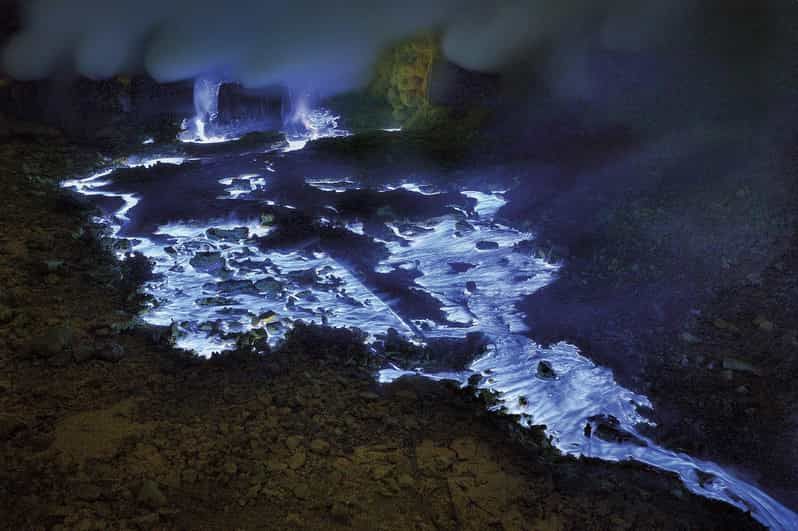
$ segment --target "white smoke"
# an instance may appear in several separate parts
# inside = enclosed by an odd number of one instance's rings
[[[377,53],[391,41],[405,37],[419,30],[443,24],[459,3],[452,0],[391,2],[299,0],[280,2],[245,0],[34,0],[25,7],[22,31],[11,40],[3,54],[4,68],[19,80],[44,78],[61,69],[73,69],[90,78],[105,78],[142,67],[158,81],[167,82],[211,75],[239,81],[248,86],[263,86],[278,83],[329,92],[351,88],[364,80]]]
[[[23,10],[23,29],[9,41],[2,55],[4,71],[19,79],[41,79],[63,71],[75,71],[91,78],[105,78],[122,73],[145,71],[158,81],[166,82],[204,77],[240,82],[249,88],[278,84],[327,96],[363,85],[380,50],[395,41],[425,30],[441,30],[444,51],[448,59],[468,69],[483,71],[511,71],[517,76],[519,63],[529,67],[556,94],[571,99],[596,99],[601,91],[637,91],[635,76],[665,72],[657,66],[649,73],[608,71],[595,60],[600,53],[654,56],[661,63],[697,65],[673,73],[678,83],[695,76],[697,85],[682,89],[682,98],[705,86],[722,92],[734,84],[723,78],[728,73],[745,83],[771,83],[761,77],[779,71],[773,27],[780,25],[782,34],[791,30],[781,21],[795,16],[796,2],[779,0],[527,0],[315,0],[29,0]],[[646,94],[646,105],[663,96],[674,95]]]

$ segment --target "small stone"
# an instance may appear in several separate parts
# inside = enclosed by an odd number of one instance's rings
[[[449,262],[448,264],[454,273],[463,273],[468,271],[476,267],[476,265],[471,263],[465,262]]]
[[[724,369],[739,372],[749,373],[754,375],[761,376],[761,371],[748,362],[739,359],[727,357],[723,359],[722,365]]]
[[[296,470],[304,466],[306,462],[306,452],[302,449],[297,449],[291,456],[288,461],[288,465],[292,470]]]
[[[697,344],[701,342],[700,338],[699,338],[692,334],[688,332],[683,332],[679,337],[681,340],[689,344]]]
[[[249,280],[242,280],[230,279],[215,283],[209,283],[204,286],[208,289],[215,289],[224,295],[228,296],[239,295],[256,295],[258,292],[253,282]]]
[[[94,358],[95,354],[95,346],[90,342],[82,342],[73,349],[73,357],[76,362],[81,363],[89,360]]]
[[[159,521],[159,513],[148,513],[150,514],[143,515],[136,518],[132,521],[142,527],[147,528],[158,523]]]
[[[118,253],[128,253],[132,251],[133,246],[133,242],[128,239],[118,239],[113,242],[112,250]]]
[[[271,277],[266,277],[256,281],[254,285],[258,292],[264,293],[268,296],[274,298],[278,297],[283,292],[284,288],[283,284],[279,281]]]
[[[48,329],[34,339],[31,343],[31,352],[42,357],[51,357],[59,353],[69,345],[72,339],[73,333],[71,328],[67,325],[60,325]]]
[[[83,483],[83,484],[78,485],[74,492],[77,498],[84,501],[94,501],[98,500],[101,496],[102,492],[100,488],[95,485]]]
[[[228,297],[213,296],[209,297],[203,297],[195,301],[200,306],[230,306],[236,304],[236,300]]]
[[[326,441],[319,439],[314,439],[310,445],[310,449],[315,453],[324,455],[330,452],[330,445]]]
[[[477,444],[476,440],[470,437],[465,437],[456,439],[450,445],[451,449],[455,451],[458,459],[463,460],[473,459],[477,454]]]
[[[86,518],[79,521],[74,525],[73,529],[76,531],[92,531],[96,529],[102,529],[102,523],[96,522],[89,518]]]
[[[361,392],[359,395],[362,399],[370,401],[378,400],[380,396],[373,392]]]
[[[398,483],[400,487],[405,488],[412,488],[415,486],[415,482],[413,478],[408,474],[401,474],[398,478]]]
[[[225,269],[226,263],[220,252],[198,252],[190,259],[189,263],[195,270],[212,274],[220,272]]]
[[[72,355],[67,351],[61,351],[61,352],[53,356],[48,359],[48,364],[53,367],[64,367],[68,365],[72,359]]]
[[[137,501],[153,508],[157,508],[166,504],[166,498],[155,481],[149,480],[145,480],[142,484],[141,488],[137,497]]]
[[[295,449],[300,445],[303,438],[302,436],[294,435],[295,436],[290,436],[285,439],[285,443],[287,447],[291,450]]]
[[[714,319],[713,324],[717,329],[721,330],[725,330],[734,332],[738,332],[740,330],[736,326],[722,319]]]
[[[387,477],[393,470],[393,466],[387,465],[376,465],[372,467],[371,474],[373,479],[378,481],[383,479]]]
[[[236,474],[238,468],[236,463],[232,461],[227,461],[224,466],[224,469],[227,474],[232,476]]]
[[[110,362],[117,362],[124,358],[125,352],[124,347],[117,343],[109,343],[97,349],[96,355],[97,359]]]
[[[4,324],[9,322],[13,320],[16,315],[16,312],[4,305],[0,305],[0,324]]]
[[[289,513],[286,517],[285,521],[289,526],[294,527],[303,527],[304,522],[298,513]]]
[[[277,320],[279,316],[276,312],[269,310],[252,318],[251,323],[253,327],[264,327],[273,322]]]
[[[550,362],[543,360],[538,363],[537,374],[540,378],[547,379],[552,379],[556,378],[556,374]]]
[[[278,321],[279,322],[272,322],[267,324],[266,329],[270,335],[274,335],[278,334],[283,331],[285,327],[282,323]]]
[[[238,227],[233,229],[229,229],[211,228],[206,231],[207,238],[229,242],[236,242],[249,238],[249,231],[247,227]]]
[[[347,523],[351,520],[351,514],[349,508],[344,503],[340,502],[334,502],[330,510],[331,516],[336,520],[340,522]]]
[[[476,248],[479,250],[494,250],[499,248],[499,243],[492,241],[481,240],[476,243]]]
[[[457,231],[464,232],[470,232],[475,230],[475,227],[466,221],[462,220],[458,221],[457,220],[455,227]]]
[[[307,499],[311,496],[309,487],[304,483],[300,483],[294,487],[292,491],[295,497],[303,500]]]
[[[46,260],[45,263],[47,270],[51,272],[55,272],[59,270],[63,267],[65,261],[61,260]]]
[[[276,472],[283,472],[289,467],[286,463],[276,459],[272,459],[265,462],[265,466],[266,470],[273,473]]]

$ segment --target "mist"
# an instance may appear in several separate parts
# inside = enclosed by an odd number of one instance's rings
[[[509,0],[487,3],[474,0],[448,0],[389,2],[301,0],[289,3],[247,0],[214,1],[96,0],[34,0],[23,7],[22,30],[9,41],[3,53],[3,68],[13,77],[26,81],[73,71],[93,79],[144,70],[161,83],[211,75],[251,87],[279,84],[331,94],[359,87],[369,79],[370,69],[379,51],[394,41],[428,29],[441,31],[445,57],[464,68],[486,72],[509,71],[521,79],[542,78],[559,97],[595,100],[608,73],[591,71],[597,52],[657,59],[648,66],[653,73],[676,58],[680,62],[714,66],[700,73],[703,80],[721,78],[765,82],[752,68],[775,73],[779,59],[772,55],[773,46],[790,32],[784,21],[786,10],[795,11],[791,2],[777,0],[769,2],[668,1],[646,2],[619,0],[557,2],[546,0]],[[622,83],[637,74],[626,64],[613,83]]]

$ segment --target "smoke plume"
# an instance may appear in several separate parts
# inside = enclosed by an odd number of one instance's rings
[[[31,0],[23,8],[23,29],[11,39],[3,53],[4,70],[18,79],[37,79],[72,70],[92,78],[105,78],[117,74],[145,70],[162,83],[212,74],[253,87],[277,83],[331,93],[356,87],[364,81],[380,48],[422,30],[441,29],[447,58],[468,69],[493,72],[535,57],[535,68],[546,67],[544,74],[558,90],[581,96],[592,90],[587,49],[632,54],[670,49],[674,54],[685,52],[685,60],[695,59],[695,50],[708,54],[737,53],[726,45],[737,41],[746,59],[766,47],[771,24],[777,24],[791,4],[786,1],[657,0],[649,3],[635,0],[500,0],[492,2],[477,0],[344,0],[337,2],[318,0],[271,1],[245,0]]]

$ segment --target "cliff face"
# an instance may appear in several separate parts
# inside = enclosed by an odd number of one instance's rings
[[[144,133],[168,136],[175,134],[182,118],[192,115],[192,88],[190,83],[158,84],[150,79],[142,77],[130,78],[118,77],[110,80],[96,81],[83,78],[22,82],[8,80],[0,86],[0,113],[12,119],[41,123],[60,129],[69,137],[77,141],[107,145],[123,142],[141,142]]]

